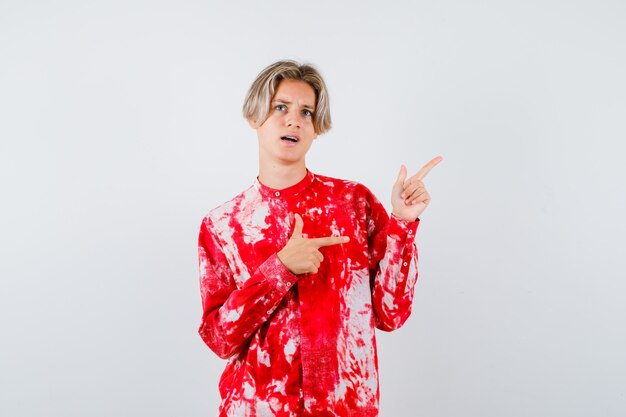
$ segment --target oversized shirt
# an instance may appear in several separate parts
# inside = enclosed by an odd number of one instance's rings
[[[306,177],[293,186],[280,190],[269,188],[256,180],[253,185],[231,200],[209,212],[202,222],[199,235],[200,283],[203,313],[199,334],[212,351],[228,362],[218,384],[221,396],[220,416],[378,416],[379,388],[375,327],[389,332],[402,326],[410,315],[417,274],[417,250],[413,239],[420,220],[408,221],[389,215],[370,190],[358,183],[314,174],[307,169]],[[324,258],[317,272],[294,275],[280,261],[276,253],[285,246],[293,231],[293,213],[298,213],[303,219],[303,237],[350,236],[350,242],[319,248]]]

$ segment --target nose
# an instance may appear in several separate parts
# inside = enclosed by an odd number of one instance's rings
[[[298,112],[289,112],[286,116],[286,125],[289,127],[295,127],[300,128],[301,126],[301,118]]]

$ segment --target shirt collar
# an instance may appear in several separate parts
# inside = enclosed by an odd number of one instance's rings
[[[305,177],[297,183],[289,187],[282,189],[274,189],[262,184],[259,180],[258,176],[256,177],[254,185],[259,191],[263,195],[272,198],[277,198],[281,199],[290,198],[296,196],[310,185],[311,185],[314,180],[315,176],[311,171],[307,169]]]

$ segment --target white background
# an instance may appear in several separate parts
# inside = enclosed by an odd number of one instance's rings
[[[196,245],[200,222],[205,213],[249,186],[257,174],[257,138],[239,114],[244,95],[259,70],[281,57],[315,63],[327,80],[335,127],[316,141],[306,161],[313,172],[364,182],[390,209],[389,194],[401,162],[413,173],[438,153],[445,158],[425,179],[433,200],[423,216],[418,235],[420,270],[413,315],[400,331],[379,335],[382,417],[626,416],[626,326],[624,152],[626,104],[626,4],[622,1],[485,1],[345,2],[39,1],[0,1],[0,242],[0,416],[217,416],[217,382],[224,365],[196,335],[201,316]]]

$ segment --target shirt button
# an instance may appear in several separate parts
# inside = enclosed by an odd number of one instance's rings
[[[407,266],[409,264],[407,262],[403,262],[403,266]]]
[[[275,194],[275,196],[278,196],[276,197],[280,196],[280,192],[278,191],[276,191]]]

